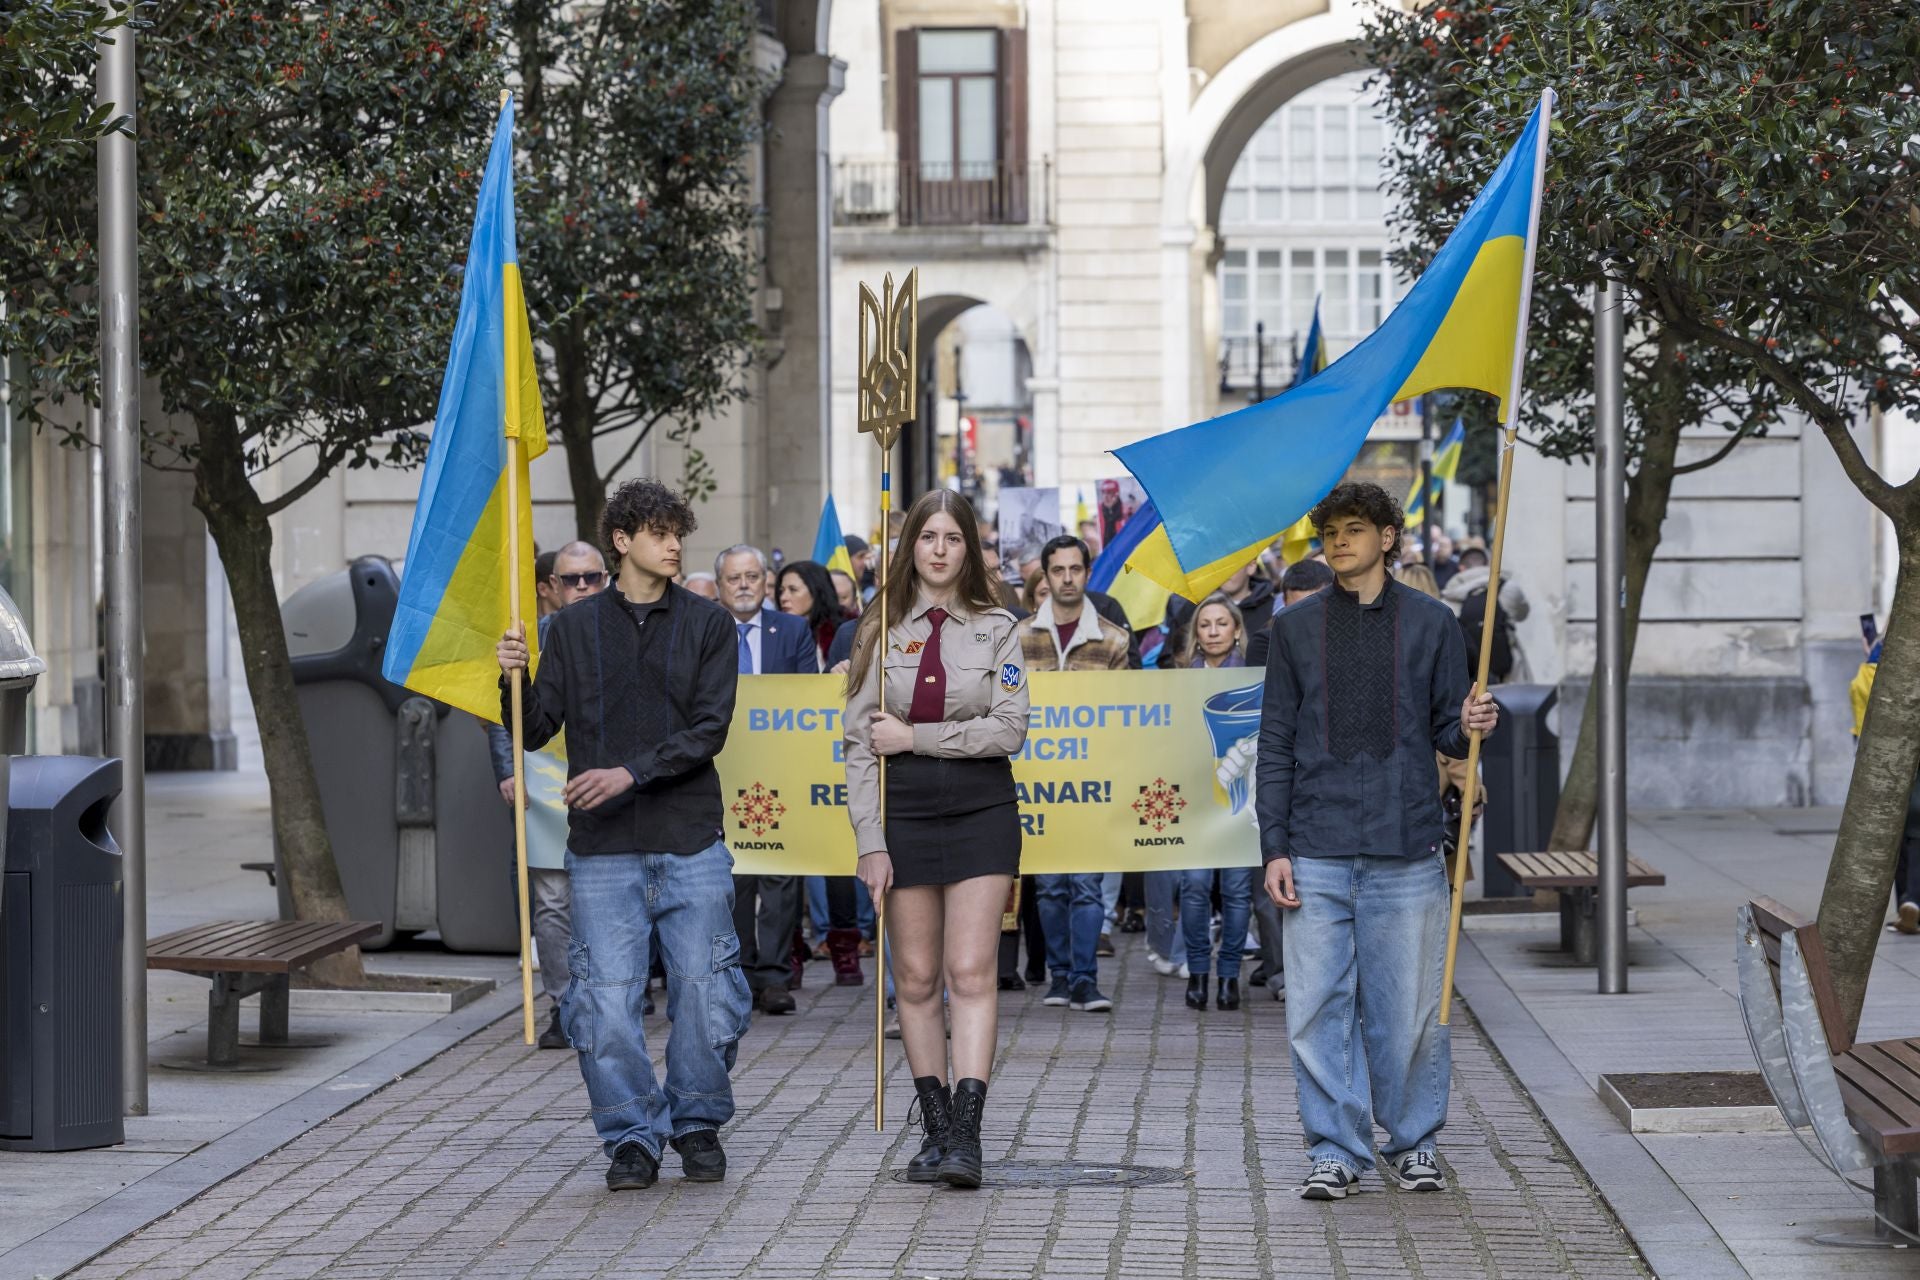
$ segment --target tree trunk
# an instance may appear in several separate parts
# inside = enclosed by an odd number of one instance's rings
[[[1920,521],[1911,510],[1895,521],[1899,550],[1895,595],[1817,918],[1849,1037],[1857,1030],[1868,974],[1884,922],[1899,846],[1906,824],[1909,794],[1920,771],[1920,736],[1911,731],[1920,720],[1920,544]]]
[[[594,546],[601,546],[599,525],[606,501],[606,483],[601,475],[596,457],[594,433],[597,423],[594,398],[587,384],[586,360],[581,346],[561,338],[554,343],[556,380],[558,384],[557,431],[566,456],[576,524],[576,537]]]
[[[250,697],[257,720],[270,792],[272,824],[296,919],[326,921],[350,919],[324,819],[308,738],[293,680],[286,636],[271,564],[272,529],[245,468],[236,426],[231,422],[199,425],[202,452],[196,470],[195,505],[204,515],[222,561],[233,602]],[[364,973],[358,947],[312,965],[315,976],[334,985],[364,985]]]
[[[1625,613],[1623,625],[1623,679],[1630,674],[1646,581],[1660,542],[1675,475],[1677,451],[1682,425],[1673,412],[1648,412],[1644,421],[1646,433],[1639,465],[1628,479],[1625,513]],[[1597,670],[1591,674],[1570,768],[1564,780],[1548,845],[1549,850],[1587,850],[1597,821]],[[1673,357],[1678,345],[1663,337],[1661,351],[1656,361],[1660,376],[1678,373]]]

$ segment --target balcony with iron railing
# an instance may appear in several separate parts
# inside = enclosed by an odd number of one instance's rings
[[[886,161],[846,161],[834,167],[834,222],[836,226],[882,228],[1048,227],[1052,222],[1051,162],[1044,159],[1017,165],[998,162],[968,163],[905,163]]]
[[[1261,324],[1254,336],[1231,336],[1222,338],[1219,359],[1219,392],[1223,399],[1243,396],[1250,401],[1264,400],[1285,389],[1292,382],[1298,362],[1297,341],[1291,336],[1282,338],[1267,336]]]

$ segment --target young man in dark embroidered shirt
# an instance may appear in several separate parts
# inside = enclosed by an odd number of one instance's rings
[[[1430,1191],[1444,1186],[1434,1147],[1446,1113],[1450,1073],[1448,1030],[1437,1023],[1449,898],[1440,852],[1444,815],[1433,781],[1434,752],[1465,757],[1470,731],[1492,732],[1498,716],[1490,695],[1471,697],[1464,642],[1446,606],[1391,579],[1402,519],[1397,503],[1376,484],[1341,484],[1311,513],[1336,581],[1274,617],[1255,776],[1266,891],[1288,914],[1283,933],[1291,1055],[1311,1169],[1300,1194],[1309,1199],[1343,1199],[1374,1160],[1374,1124],[1388,1134],[1379,1154],[1388,1176],[1405,1190]]]
[[[561,1006],[563,1028],[579,1056],[596,1128],[611,1162],[605,1181],[612,1191],[652,1186],[664,1145],[672,1144],[690,1181],[720,1181],[727,1167],[717,1132],[734,1114],[729,1075],[751,1006],[733,923],[732,859],[724,840],[721,784],[713,762],[727,739],[738,678],[736,630],[723,608],[676,585],[683,537],[696,527],[686,499],[652,480],[632,480],[613,493],[602,519],[602,540],[619,561],[613,588],[560,610],[544,630],[540,668],[524,699],[524,746],[530,751],[567,732],[568,870],[572,888],[571,980]],[[641,1019],[652,950],[656,942],[668,972],[667,999],[673,1034],[662,1087],[647,1050]],[[506,673],[527,666],[528,649],[517,628],[498,643],[504,715],[509,700]]]

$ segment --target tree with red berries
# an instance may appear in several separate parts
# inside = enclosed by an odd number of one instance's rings
[[[137,46],[141,367],[156,396],[142,399],[147,463],[187,473],[226,572],[271,790],[273,828],[297,916],[313,920],[347,915],[294,687],[272,563],[271,520],[343,467],[415,464],[423,454],[455,317],[478,176],[505,69],[492,7],[481,0],[414,0],[407,5],[155,0]],[[12,407],[26,422],[47,422],[63,400],[95,398],[95,159],[86,148],[25,172],[0,198],[0,274],[7,305],[0,341],[16,355]],[[330,979],[359,980],[357,952],[325,963]]]
[[[683,486],[702,496],[713,488],[712,474],[694,438],[702,420],[744,396],[755,337],[754,310],[758,252],[746,164],[759,127],[765,82],[751,61],[757,7],[749,0],[723,0],[695,5],[653,0],[585,7],[562,0],[514,0],[509,17],[520,70],[518,227],[549,429],[566,454],[578,537],[595,542],[608,487],[658,432],[684,460]]]
[[[1542,223],[1551,230],[1541,246],[1563,264],[1538,276],[1571,275],[1584,288],[1604,263],[1625,285],[1643,331],[1663,333],[1692,360],[1726,361],[1753,389],[1802,416],[1823,435],[1857,490],[1893,523],[1899,546],[1894,603],[1818,916],[1846,1017],[1856,1026],[1920,758],[1920,475],[1884,476],[1863,441],[1880,413],[1920,411],[1920,80],[1920,7],[1907,0],[1700,0],[1682,7],[1645,0],[1505,0],[1428,9],[1389,29],[1418,50],[1448,96],[1430,109],[1456,118],[1423,130],[1446,143],[1434,154],[1488,168],[1543,86],[1562,94]],[[1389,60],[1392,95],[1412,66]]]

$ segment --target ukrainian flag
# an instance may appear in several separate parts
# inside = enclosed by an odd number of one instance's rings
[[[1328,366],[1328,358],[1322,328],[1320,309],[1321,298],[1317,295],[1308,333],[1289,390],[1301,385]]]
[[[1424,498],[1421,493],[1421,480],[1416,476],[1404,506],[1406,523],[1410,526],[1425,518],[1430,504],[1437,500],[1442,491],[1442,486],[1455,478],[1464,444],[1464,422],[1459,417],[1435,453],[1431,464],[1429,492]]]
[[[1499,398],[1498,420],[1509,418],[1522,339],[1552,94],[1546,93],[1514,146],[1417,283],[1377,330],[1311,380],[1263,403],[1116,450],[1119,460],[1139,479],[1163,519],[1164,552],[1146,543],[1131,563],[1193,599],[1203,598],[1327,494],[1343,478],[1373,424],[1389,405],[1441,388],[1475,388]]]
[[[1162,529],[1159,516],[1150,500],[1141,504],[1096,558],[1089,571],[1088,589],[1109,594],[1126,612],[1131,630],[1138,633],[1159,625],[1165,618],[1169,589],[1128,562],[1149,538]]]
[[[512,171],[513,103],[508,98],[499,113],[478,200],[459,310],[410,536],[397,608],[382,669],[388,680],[496,723],[501,715],[495,644],[510,625],[508,518],[518,521],[521,558],[519,615],[526,621],[529,650],[536,647],[532,525],[527,463],[547,450],[547,440],[517,259]],[[518,438],[518,510],[508,511],[507,491],[510,438]]]
[[[833,497],[829,494],[825,500],[819,522],[812,554],[812,559],[831,571],[837,570],[853,577],[851,558],[846,546]]]

